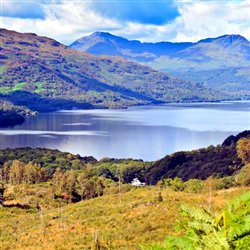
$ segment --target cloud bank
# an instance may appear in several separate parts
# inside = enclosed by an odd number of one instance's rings
[[[215,1],[195,0],[169,1],[135,0],[91,0],[85,1],[75,0],[71,1],[65,0],[28,0],[24,1],[8,0],[1,0],[0,11],[1,15],[0,26],[9,29],[15,30],[21,32],[33,32],[44,36],[48,36],[66,44],[69,44],[78,38],[89,34],[96,31],[104,31],[128,38],[154,42],[161,41],[196,41],[208,37],[214,37],[226,34],[240,34],[250,40],[250,22],[249,18],[250,8],[250,0]]]

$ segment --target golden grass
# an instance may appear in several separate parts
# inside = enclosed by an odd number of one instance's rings
[[[43,209],[39,212],[30,212],[12,208],[0,208],[0,250],[15,249],[38,249],[94,249],[93,244],[93,238],[97,237],[104,249],[139,249],[140,243],[149,243],[163,241],[167,235],[173,234],[176,221],[181,219],[179,212],[180,204],[185,203],[207,207],[209,198],[208,194],[192,194],[177,192],[162,191],[163,202],[157,202],[156,199],[158,191],[158,187],[148,187],[144,188],[139,188],[123,194],[108,195],[74,204],[70,204],[57,208]],[[212,199],[212,210],[218,211],[232,198],[247,190],[247,188],[235,188],[230,190],[214,192]]]

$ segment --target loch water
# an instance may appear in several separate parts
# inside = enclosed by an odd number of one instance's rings
[[[250,129],[250,102],[246,101],[240,102],[203,103],[177,104],[173,104],[150,106],[130,107],[132,108],[121,110],[84,110],[62,111],[57,112],[40,114],[32,117],[28,117],[24,123],[13,128],[8,128],[0,129],[0,148],[33,147],[43,147],[56,149],[82,155],[90,155],[99,159],[104,157],[141,159],[150,161],[159,159],[167,154],[183,150],[190,150],[217,144],[222,143],[225,138],[231,134],[235,135],[243,130]]]

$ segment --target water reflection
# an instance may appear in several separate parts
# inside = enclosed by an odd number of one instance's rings
[[[13,129],[4,129],[0,130],[0,147],[44,147],[53,148],[83,155],[92,155],[97,158],[107,157],[128,158],[128,157],[149,160],[156,160],[168,154],[181,150],[189,150],[220,143],[228,136],[250,128],[250,116],[249,112],[250,102],[229,103],[180,104],[176,104],[157,106],[137,107],[126,110],[92,110],[64,111],[46,114],[41,114],[35,117],[30,117],[21,125],[17,126]]]

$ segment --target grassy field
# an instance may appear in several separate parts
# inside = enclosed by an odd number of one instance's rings
[[[41,205],[41,210],[31,209],[26,210],[18,208],[0,208],[0,250],[15,249],[139,249],[140,244],[156,242],[161,242],[169,235],[175,234],[174,225],[181,220],[179,209],[181,204],[185,203],[208,208],[209,194],[204,193],[200,194],[193,194],[181,192],[161,191],[163,201],[159,202],[157,198],[159,193],[159,187],[150,187],[134,189],[128,192],[120,194],[105,195],[101,197],[84,201],[74,204],[62,204],[55,202],[50,206],[46,208]],[[236,188],[228,190],[212,192],[212,208],[213,212],[219,212],[226,204],[231,199],[249,189],[245,188]],[[49,197],[49,189],[44,188],[36,197],[42,197],[42,192],[46,192]],[[95,248],[95,241],[99,242],[102,248]],[[34,189],[30,194],[36,190]]]

